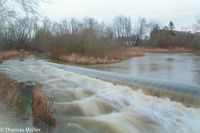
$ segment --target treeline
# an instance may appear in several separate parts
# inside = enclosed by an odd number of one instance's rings
[[[65,19],[60,22],[52,22],[46,18],[42,21],[37,18],[38,17],[26,17],[20,18],[10,19],[6,21],[1,20],[0,35],[0,50],[17,49],[24,49],[32,51],[43,52],[49,53],[57,59],[61,54],[66,54],[64,55],[75,53],[80,55],[89,56],[100,57],[111,51],[120,49],[126,47],[140,46],[147,47],[171,48],[180,47],[184,47],[198,49],[200,48],[199,37],[192,33],[186,32],[180,32],[174,31],[175,27],[173,22],[169,22],[169,26],[165,26],[164,28],[160,28],[159,24],[153,22],[149,22],[144,18],[139,18],[137,22],[133,24],[133,22],[130,17],[122,16],[115,17],[111,23],[99,22],[92,18],[87,17],[81,20],[74,18],[69,19]]]
[[[200,48],[200,34],[198,33],[184,32],[172,31],[160,29],[161,30],[153,30],[150,35],[150,39],[147,41],[145,46],[154,47],[165,48],[170,49],[168,48],[172,49],[177,47],[181,47],[193,50],[199,50]]]
[[[166,26],[162,29],[158,28],[160,27],[156,27],[151,31],[150,35],[150,39],[145,42],[143,42],[143,46],[165,48],[170,49],[168,48],[172,49],[177,47],[181,47],[193,50],[199,50],[200,48],[200,32],[197,32],[198,30],[198,26],[200,26],[200,21],[197,21],[197,24],[194,25],[196,32],[187,31],[177,31],[173,29],[175,29],[174,26],[173,22],[171,22],[170,21],[169,26]]]
[[[118,49],[126,45],[126,39],[132,42],[131,46],[138,45],[141,41],[146,35],[148,31],[149,26],[147,22],[144,18],[138,20],[138,24],[132,25],[132,21],[130,17],[120,16],[114,18],[112,24],[107,24],[103,22],[99,23],[97,20],[88,17],[80,20],[74,18],[70,19],[66,19],[60,22],[52,22],[46,19],[41,23],[37,17],[28,18],[28,17],[16,19],[8,23],[4,24],[4,28],[0,30],[0,41],[1,49],[27,49],[36,50],[42,52],[51,52],[55,56],[61,53],[77,53],[82,55],[86,55],[100,56],[103,52],[107,52],[111,49]]]

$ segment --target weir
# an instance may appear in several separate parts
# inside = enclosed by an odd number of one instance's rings
[[[154,80],[150,79],[143,79],[127,75],[128,74],[121,74],[112,72],[108,72],[104,71],[91,69],[79,67],[66,65],[58,65],[54,63],[48,63],[50,64],[57,67],[57,68],[76,73],[83,75],[89,76],[95,78],[99,78],[105,80],[117,81],[125,83],[129,85],[132,84],[140,84],[151,87],[165,90],[167,90],[165,89],[189,94],[196,95],[200,96],[200,86],[194,85],[188,85],[175,83],[171,82]]]
[[[83,75],[89,76],[95,78],[101,79],[103,80],[116,82],[131,86],[137,84],[146,86],[147,88],[151,90],[146,90],[144,91],[148,91],[153,95],[159,96],[160,95],[164,95],[174,100],[182,102],[186,104],[191,104],[195,105],[200,106],[200,86],[196,85],[189,85],[176,83],[164,81],[155,80],[151,79],[147,79],[141,78],[136,77],[125,74],[116,73],[114,72],[110,72],[99,70],[74,66],[59,64],[52,63],[48,62],[48,64],[50,64],[58,68],[63,70],[72,72]]]

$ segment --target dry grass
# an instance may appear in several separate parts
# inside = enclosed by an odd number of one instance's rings
[[[47,98],[43,96],[41,91],[39,87],[37,85],[33,91],[32,98],[32,106],[33,122],[34,126],[39,128],[43,130],[48,130],[46,129],[56,127],[57,122],[56,121],[56,120],[53,115],[53,110],[52,105],[48,100]]]
[[[52,105],[46,97],[42,96],[42,94],[38,86],[33,90],[32,97],[32,110],[34,126],[35,126],[42,129],[49,129],[49,127],[55,127],[56,125],[56,120],[53,116],[52,107]],[[9,107],[16,109],[16,111],[20,111],[21,108],[22,110],[23,99],[23,95],[21,90],[21,86],[19,82],[14,81],[5,75],[1,74],[0,75],[0,100],[4,103]]]
[[[0,62],[2,62],[2,61],[13,57],[17,57],[21,56],[26,53],[24,50],[16,51],[18,50],[9,50],[11,51],[6,51],[0,52]]]
[[[19,83],[16,83],[18,82],[12,80],[5,75],[1,74],[0,75],[0,97],[1,101],[2,101],[7,105],[10,107],[14,107],[14,108],[21,104],[22,102],[22,95],[20,89],[19,91],[20,86],[19,88]]]
[[[177,101],[182,103],[187,106],[198,106],[199,108],[200,104],[200,96],[189,94],[173,91],[168,90],[164,90],[152,88],[144,87],[143,90],[144,94],[154,96],[156,96],[160,98],[169,98],[173,101]]]
[[[81,56],[76,54],[72,54],[68,56],[66,56],[64,55],[59,57],[60,60],[63,61],[64,61],[76,64],[85,65],[99,64],[103,64],[114,63],[118,61],[116,60],[105,58],[99,58],[91,57]]]
[[[107,81],[112,82],[114,86],[115,85],[119,84],[124,85],[128,85],[131,89],[136,90],[142,90],[145,95],[155,96],[159,98],[169,98],[170,100],[179,102],[186,106],[200,107],[200,96],[193,94],[194,95],[186,93],[178,92],[174,90],[169,90],[165,89],[155,88],[147,86],[140,84],[134,83],[136,84],[127,84],[123,82],[119,81],[108,80],[104,80]]]
[[[140,51],[141,51],[145,53],[145,52],[154,53],[181,53],[188,52],[192,52],[194,51],[186,48],[180,47],[178,47],[169,49],[155,48],[147,48],[141,47],[139,48],[134,49]]]
[[[141,49],[131,48],[119,48],[121,49],[117,49],[109,51],[110,52],[105,53],[105,57],[106,55],[109,59],[120,60],[126,59],[132,57],[143,56],[144,54],[142,50]]]
[[[137,47],[135,48],[123,48],[115,49],[108,51],[104,51],[106,52],[102,53],[101,57],[100,57],[84,56],[77,54],[72,53],[74,54],[68,55],[62,54],[58,59],[62,61],[70,62],[71,63],[85,65],[102,64],[106,64],[119,62],[119,61],[133,57],[142,56],[145,54],[143,53],[180,53],[189,52],[193,52],[195,51],[191,50],[185,48],[179,47],[171,49],[152,48]]]
[[[142,56],[144,55],[143,52],[137,49],[137,50],[125,48],[122,48],[124,49],[114,50],[110,51],[103,54],[102,55],[101,57],[94,57],[90,56],[92,57],[83,56],[76,54],[72,53],[74,54],[68,55],[63,55],[59,57],[59,60],[68,62],[78,64],[85,65],[102,64],[106,64],[119,62],[121,60],[126,59],[132,57],[138,56]]]
[[[184,93],[175,91],[173,90],[169,90],[165,89],[155,88],[139,84],[129,84],[128,86],[134,90],[143,90],[143,93],[146,95],[155,96],[159,98],[169,98],[170,100],[179,102],[186,106],[200,107],[200,96],[193,94]],[[111,81],[109,82],[113,82],[114,85],[118,84],[127,85],[122,82],[116,81],[115,82]]]

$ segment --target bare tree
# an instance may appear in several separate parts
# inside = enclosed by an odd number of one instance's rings
[[[11,24],[10,25],[8,28],[8,31],[10,35],[10,37],[8,37],[8,39],[21,44],[29,40],[31,40],[35,33],[34,34],[35,30],[35,26],[37,23],[37,18],[31,18],[25,17],[27,18],[19,18]]]
[[[83,28],[83,24],[77,19],[73,18],[70,20],[70,28],[71,26],[70,30],[71,28],[71,33],[77,33],[79,31],[81,31],[79,30]]]
[[[132,18],[123,16],[120,16],[116,17],[113,21],[113,26],[115,31],[116,37],[120,38],[123,37],[130,37],[132,29],[131,20],[131,19]]]
[[[139,17],[138,22],[135,26],[134,32],[135,38],[134,44],[135,46],[139,45],[139,41],[144,38],[148,31],[148,26],[147,22],[145,18],[140,18]]]
[[[95,29],[98,25],[98,23],[95,19],[87,17],[83,19],[84,27],[84,28],[89,29]]]
[[[158,22],[154,21],[151,21],[148,23],[149,33],[155,30],[159,30],[160,28],[160,26]]]
[[[125,26],[125,35],[126,37],[130,37],[131,35],[132,29],[131,18],[129,17],[130,18],[126,18],[124,22]]]
[[[37,13],[36,9],[37,9],[38,4],[42,1],[44,0],[0,0],[0,5],[1,11],[4,11],[2,12],[0,14],[2,14],[4,12],[4,13],[10,11],[8,10],[12,10],[16,7],[14,6],[17,6],[21,9],[27,13],[35,13],[33,14]]]
[[[196,21],[195,25],[194,23],[192,27],[194,32],[199,32],[200,30],[200,16]]]
[[[36,11],[38,4],[42,1],[44,0],[0,0],[0,30],[5,29],[6,27],[6,23],[10,23],[7,21],[14,21],[14,19],[18,19],[19,15],[18,16],[16,12],[20,11],[18,10],[21,9],[24,13],[25,11],[26,15],[31,14],[35,14],[33,15],[37,14],[37,11]]]
[[[110,25],[106,26],[104,35],[106,35],[104,36],[110,39],[113,39],[114,37],[114,31],[112,27],[113,26],[108,26]]]
[[[66,19],[62,21],[61,24],[62,34],[64,34],[65,35],[70,33],[70,22]]]

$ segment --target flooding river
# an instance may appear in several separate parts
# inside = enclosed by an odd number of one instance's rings
[[[64,65],[53,63],[41,59],[29,58],[23,61],[11,60],[6,61],[0,64],[0,72],[3,72],[7,74],[12,78],[21,82],[26,81],[35,81],[41,84],[44,95],[49,96],[55,96],[54,105],[54,114],[59,123],[59,125],[54,132],[59,133],[64,133],[68,132],[73,133],[175,133],[173,132],[182,133],[199,133],[200,129],[199,122],[200,124],[200,109],[198,108],[186,107],[180,103],[174,102],[167,98],[159,98],[145,95],[141,90],[133,90],[127,86],[115,85],[112,83],[72,72]],[[121,72],[127,72],[133,68],[128,66],[129,70],[120,68]],[[174,59],[168,55],[168,60],[173,62]],[[1,118],[0,123],[3,123],[5,117]],[[155,54],[150,57],[165,58],[163,57],[157,57]],[[135,59],[138,60],[140,58],[151,58],[149,57],[140,57]],[[144,64],[150,64],[150,61],[143,63]],[[176,55],[176,61],[180,55]],[[139,67],[142,63],[139,63],[136,67]],[[162,65],[163,69],[168,66]],[[12,126],[12,122],[7,125]]]
[[[115,72],[128,74],[136,77],[153,79],[166,81],[183,84],[192,85],[200,85],[200,54],[178,53],[180,54],[160,54],[152,53],[150,54],[146,54],[145,56],[137,57],[132,58],[121,62],[119,63],[104,65],[97,65],[89,66],[89,68],[93,68],[102,70]]]

